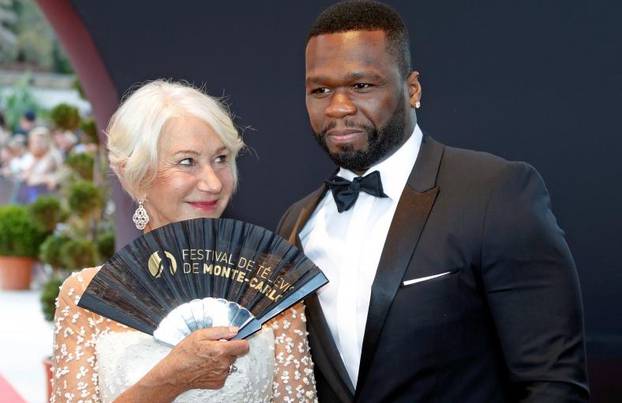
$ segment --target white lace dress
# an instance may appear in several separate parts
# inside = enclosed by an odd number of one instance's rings
[[[53,393],[51,402],[109,402],[145,375],[171,349],[154,341],[152,337],[136,331],[77,306],[80,297],[97,270],[91,267],[73,275],[63,283],[57,302],[55,325]],[[190,390],[178,396],[174,402],[317,402],[313,366],[309,353],[303,305],[299,304],[277,317],[257,335],[249,339],[250,349],[248,354],[236,360],[237,371],[230,375],[221,390]]]

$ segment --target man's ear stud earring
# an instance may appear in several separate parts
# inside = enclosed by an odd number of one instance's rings
[[[416,101],[415,104],[415,108],[418,109],[422,106],[421,105],[420,101]]]

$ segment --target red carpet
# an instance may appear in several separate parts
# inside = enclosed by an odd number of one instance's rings
[[[27,403],[8,382],[1,374],[0,377],[0,401],[3,403]]]

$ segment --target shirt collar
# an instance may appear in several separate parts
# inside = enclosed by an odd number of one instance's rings
[[[384,191],[386,195],[394,201],[398,202],[404,187],[413,168],[421,145],[423,135],[418,125],[416,125],[409,139],[389,157],[371,167],[360,176],[364,176],[374,171],[379,171]],[[351,171],[341,167],[337,175],[351,181],[358,175]]]

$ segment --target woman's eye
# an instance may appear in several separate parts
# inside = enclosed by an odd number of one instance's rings
[[[178,164],[184,166],[192,166],[195,164],[195,160],[194,159],[189,157],[190,158],[185,158],[179,161]]]
[[[224,154],[220,155],[215,158],[215,162],[218,163],[222,164],[227,163],[228,159],[228,155]]]

